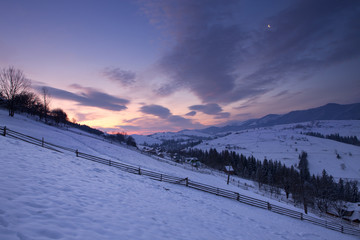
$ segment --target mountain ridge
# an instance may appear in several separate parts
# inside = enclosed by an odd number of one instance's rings
[[[213,126],[206,128],[198,130],[197,131],[210,134],[215,134],[223,132],[238,131],[251,128],[264,127],[277,125],[284,124],[297,123],[310,121],[323,120],[360,120],[360,103],[346,104],[329,103],[327,104],[316,108],[312,108],[304,110],[295,110],[285,114],[269,114],[261,118],[256,119],[252,119],[245,121],[240,124],[236,125],[227,125],[223,127],[217,127]]]

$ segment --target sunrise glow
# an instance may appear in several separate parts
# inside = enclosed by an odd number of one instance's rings
[[[277,1],[257,3],[249,0],[242,3],[230,1],[67,1],[3,1],[0,10],[0,68],[11,66],[21,69],[32,82],[33,91],[38,93],[42,87],[47,87],[51,95],[51,108],[63,108],[71,120],[110,132],[122,132],[148,134],[161,131],[178,131],[184,129],[197,129],[239,122],[273,113],[284,113],[292,110],[315,107],[331,102],[344,104],[358,102],[360,98],[359,89],[359,35],[353,32],[360,19],[351,3],[338,3],[323,8],[321,1],[303,1],[291,2]],[[338,11],[338,4],[344,10]],[[264,32],[264,25],[270,30]],[[314,9],[324,9],[319,12]]]

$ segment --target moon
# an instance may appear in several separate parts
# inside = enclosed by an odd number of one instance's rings
[[[271,25],[269,24],[266,26],[269,28],[271,28]]]

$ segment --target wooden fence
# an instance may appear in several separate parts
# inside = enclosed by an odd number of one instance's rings
[[[223,197],[235,200],[242,203],[271,211],[275,213],[304,221],[323,227],[346,234],[352,234],[350,235],[360,236],[360,229],[344,225],[334,222],[312,217],[297,211],[278,206],[262,200],[251,197],[232,191],[216,187],[193,181],[187,178],[182,178],[169,175],[148,170],[135,166],[111,160],[98,157],[80,152],[76,149],[69,148],[46,142],[42,139],[38,139],[18,132],[13,131],[5,127],[0,127],[0,131],[1,135],[11,137],[17,139],[61,153],[65,151],[75,153],[77,157],[103,164],[120,169],[120,170],[135,174],[146,176],[154,180],[175,184],[182,185],[187,187]]]

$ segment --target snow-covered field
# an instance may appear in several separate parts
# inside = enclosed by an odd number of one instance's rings
[[[357,239],[356,237],[343,234],[264,210],[242,204],[235,201],[175,185],[154,181],[144,177],[127,173],[120,170],[78,158],[71,154],[64,154],[41,148],[18,140],[0,136],[0,239],[147,239],[325,239]],[[0,110],[0,126],[6,125],[10,129],[44,139],[49,142],[78,149],[83,152],[140,166],[144,168],[182,177],[188,177],[193,180],[224,188],[230,189],[246,195],[261,198],[254,193],[226,184],[226,178],[218,174],[202,174],[158,161],[128,149],[49,126],[18,115],[13,118],[8,117],[6,111]],[[276,204],[282,206],[281,202]]]
[[[212,148],[216,148],[219,152],[226,149],[240,153],[246,156],[253,156],[260,160],[265,158],[280,161],[289,166],[298,164],[298,157],[302,150],[308,153],[309,167],[311,173],[317,174],[321,174],[323,169],[336,178],[351,178],[360,180],[360,147],[330,140],[304,135],[300,132],[318,132],[324,134],[331,134],[338,133],[342,136],[356,136],[360,139],[360,121],[325,121],[309,122],[298,124],[279,125],[272,127],[250,129],[232,133],[226,136],[203,142],[202,144],[195,146],[195,148],[206,150]],[[337,158],[338,153],[341,158]]]

